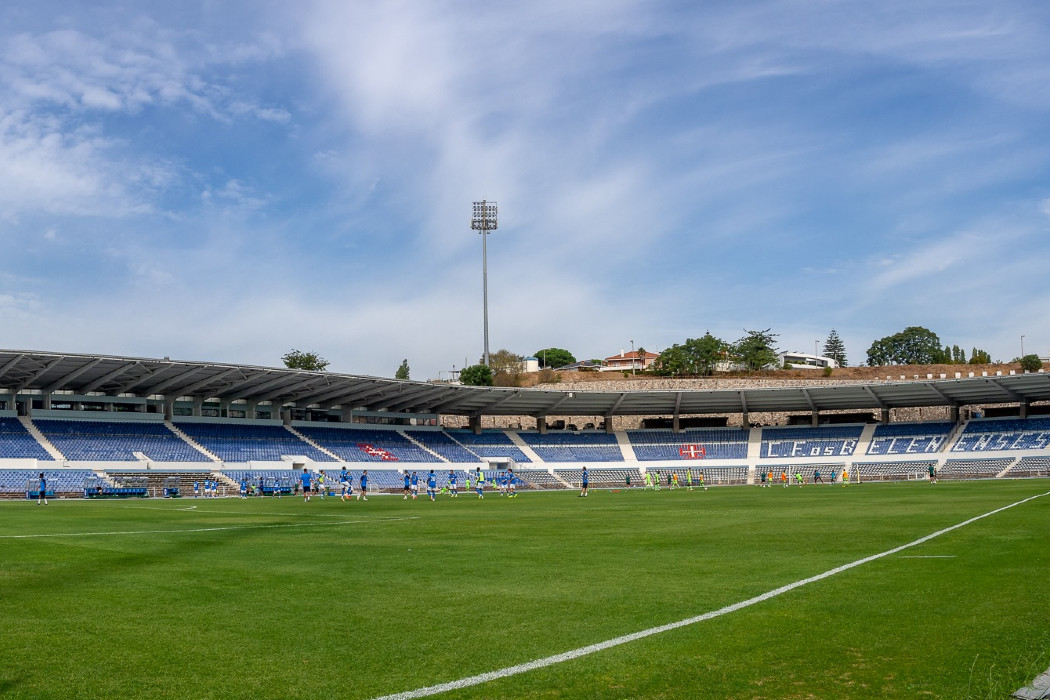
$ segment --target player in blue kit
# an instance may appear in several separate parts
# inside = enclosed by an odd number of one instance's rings
[[[410,480],[411,496],[414,501],[418,496],[418,477],[417,473],[413,470]]]
[[[584,497],[588,496],[589,478],[589,474],[588,470],[586,466],[583,466],[581,473],[581,492],[579,495],[580,497]]]
[[[240,498],[247,498],[248,486],[248,482],[246,477],[242,476],[239,485]]]
[[[344,465],[341,470],[340,475],[341,496],[341,500],[344,501],[348,500],[353,493],[353,490],[351,480],[351,476]]]
[[[458,497],[458,477],[454,470],[450,470],[448,477],[448,481],[450,493],[452,498]]]
[[[364,470],[360,478],[360,491],[357,495],[357,499],[360,500],[363,496],[363,500],[367,501],[368,478],[368,474],[367,470]]]
[[[430,470],[429,474],[427,477],[427,493],[432,501],[436,500],[436,496],[437,484],[436,477],[434,470]]]
[[[310,498],[311,486],[312,477],[308,469],[304,466],[301,476],[301,481],[304,498],[304,502],[309,502]]]
[[[475,483],[476,487],[476,492],[479,499],[484,499],[483,491],[484,493],[484,478],[479,466],[475,474],[476,479]]]
[[[514,474],[512,469],[508,469],[506,477],[507,481],[507,486],[508,494],[510,498],[517,498],[516,485],[517,480]]]
[[[42,504],[47,505],[46,491],[47,487],[47,481],[43,472],[40,472],[38,478],[39,483],[38,488],[38,505]]]
[[[408,500],[411,490],[411,477],[407,470],[404,474],[403,500]]]

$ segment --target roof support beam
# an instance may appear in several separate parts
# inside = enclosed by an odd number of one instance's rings
[[[202,380],[183,388],[179,389],[179,395],[185,396],[192,395],[199,389],[201,389],[230,375],[239,371],[239,368],[234,367],[211,377]],[[150,392],[153,393],[160,393],[158,392]]]
[[[302,397],[311,395],[311,393],[316,391],[315,384],[329,381],[327,376],[316,376],[301,383],[293,387],[289,387],[289,391],[284,394],[284,399],[286,403],[300,400]]]
[[[329,400],[345,395],[348,392],[346,386],[334,389],[328,388],[328,390],[320,393],[315,393],[309,396],[301,398],[297,402],[297,407],[302,408],[315,404],[322,405],[328,402],[330,406],[338,405],[340,404]]]
[[[428,386],[423,386],[401,392],[395,397],[390,397],[401,399],[393,403],[386,406],[387,410],[396,412],[407,406],[417,405],[419,402],[418,397],[432,392],[432,387]]]
[[[58,357],[47,363],[35,372],[29,376],[19,385],[13,389],[12,393],[16,394],[26,388],[28,388],[31,383],[38,379],[51,369],[62,361],[63,357]]]
[[[265,396],[266,392],[276,386],[289,383],[290,379],[287,374],[281,373],[274,378],[257,385],[251,386],[247,386],[243,385],[235,387],[221,393],[218,398],[228,398],[231,400],[251,398],[257,396]],[[262,375],[263,377],[270,376],[269,372]]]
[[[25,356],[24,354],[20,354],[14,357],[1,368],[0,369],[0,379],[9,371],[19,363]]]
[[[143,375],[120,387],[115,393],[120,394],[129,392],[135,387],[151,378],[156,376],[162,372],[172,369],[177,366],[175,362],[169,362],[152,369],[148,369]],[[154,394],[159,392],[150,392]]]
[[[551,404],[540,411],[537,415],[551,415],[555,409],[556,409],[569,399],[575,397],[574,392],[566,392]]]
[[[888,410],[887,404],[868,386],[864,386],[863,388],[865,392],[870,396],[875,403],[877,407],[884,410]]]
[[[497,400],[491,402],[484,407],[486,409],[492,409],[501,405],[508,401],[516,398],[520,395],[521,391],[514,391],[498,398]]]
[[[166,380],[156,385],[148,387],[147,390],[149,395],[162,394],[170,387],[179,384],[184,380],[188,380],[201,373],[207,366],[202,367],[195,367],[188,370]],[[141,384],[141,382],[136,382],[136,384]],[[187,395],[181,393],[178,395]]]
[[[958,402],[952,399],[945,394],[935,386],[931,384],[924,385],[943,400],[945,404],[954,407],[958,406]]]
[[[364,399],[385,393],[389,388],[384,385],[376,387],[374,385],[367,390],[352,392],[348,392],[345,397],[341,399],[337,402],[345,408],[363,407],[367,408],[368,404],[359,403]]]
[[[141,365],[141,362],[136,361],[132,363],[122,365],[98,378],[81,388],[82,394],[87,394],[95,390],[106,383],[113,380],[122,375]]]
[[[997,380],[988,377],[987,383],[991,384],[1008,396],[1014,401],[1021,402],[1025,402],[1026,398],[1015,392],[1007,389]]]
[[[618,397],[605,412],[605,432],[610,434],[614,432],[613,421],[613,417],[616,411],[623,402],[627,396],[627,392],[621,392]]]
[[[450,387],[443,396],[449,399],[430,407],[433,413],[441,413],[447,408],[455,405],[459,403],[464,392],[460,387]],[[464,414],[460,415],[471,415],[470,413]]]
[[[102,362],[103,358],[96,358],[96,359],[61,377],[46,387],[41,390],[43,394],[48,395],[74,379],[97,366]]]

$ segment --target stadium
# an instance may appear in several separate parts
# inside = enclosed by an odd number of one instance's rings
[[[1050,699],[1050,170],[1050,4],[1043,0],[888,2],[367,2],[361,1],[9,2],[0,5],[0,700],[139,698],[554,700]]]
[[[284,697],[288,678],[306,696],[373,697],[906,697],[1002,697],[1031,683],[1046,666],[1047,555],[1050,375],[1043,373],[727,390],[597,391],[473,387],[251,366],[9,350],[0,351],[0,481],[6,577],[15,595],[5,597],[8,648],[31,651],[5,672],[5,689],[14,696],[74,695],[88,677],[88,695]],[[297,490],[301,471],[330,474],[329,498],[306,503]],[[408,474],[435,473],[437,500],[401,498]],[[355,486],[367,469],[367,501],[339,499],[335,475],[344,469]],[[487,500],[465,489],[451,496],[449,478],[463,484],[483,473]],[[668,427],[615,430],[615,423],[644,415]],[[550,417],[597,422],[601,429],[552,429]],[[346,662],[369,669],[368,677],[348,685],[339,668]],[[893,422],[896,412],[918,409],[947,419]],[[496,418],[536,422],[530,429],[481,427]],[[147,630],[158,615],[174,638],[150,639]],[[34,555],[43,548],[65,552],[42,571]],[[500,478],[513,473],[519,498],[502,498]],[[793,417],[793,425],[752,425],[754,416]],[[94,668],[97,653],[120,655],[119,668]],[[591,489],[585,501],[577,496],[585,468]],[[198,489],[214,482],[214,499]]]

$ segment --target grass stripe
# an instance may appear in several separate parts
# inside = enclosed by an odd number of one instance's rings
[[[737,603],[707,613],[632,633],[594,644],[520,664],[448,682],[378,697],[372,700],[412,700],[470,687],[562,663],[635,641],[719,617],[771,599],[796,589],[831,577],[857,567],[917,546],[986,518],[1050,494],[1045,492],[1015,502],[974,517],[891,549],[833,568],[824,572],[786,585]]]
[[[166,529],[96,532],[60,533],[27,534],[21,535],[0,535],[0,539],[26,539],[49,538],[118,536],[153,534],[179,534],[224,531],[263,529],[313,527],[332,527],[355,524],[400,521],[418,519],[419,516],[379,518],[333,522],[303,523],[269,524],[233,526],[220,526],[200,528]]]

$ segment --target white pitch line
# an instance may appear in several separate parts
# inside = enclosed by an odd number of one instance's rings
[[[770,599],[804,586],[916,546],[985,518],[1050,494],[1046,492],[1016,502],[975,517],[894,548],[829,570],[811,577],[794,582],[738,603],[732,604],[711,612],[629,634],[609,640],[520,664],[444,683],[374,698],[372,700],[412,700],[481,684],[572,660],[641,639],[719,617]]]
[[[310,523],[272,524],[177,529],[93,532],[12,535],[0,535],[0,539],[23,539],[77,537],[91,537],[154,534],[178,534],[223,531],[284,528],[303,527],[330,527],[353,524],[376,523],[417,519],[421,516],[408,516],[410,517],[380,518],[334,522]]]

